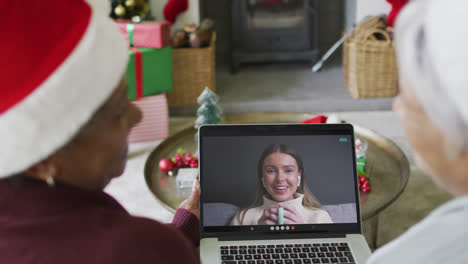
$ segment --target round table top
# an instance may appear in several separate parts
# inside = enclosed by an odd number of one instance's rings
[[[406,186],[409,175],[409,163],[407,158],[400,148],[389,139],[371,130],[358,126],[354,125],[355,133],[356,137],[360,137],[364,138],[368,141],[367,160],[368,164],[367,171],[371,178],[372,190],[368,193],[364,193],[360,192],[360,199],[362,220],[366,220],[376,215],[388,206],[399,196]],[[176,185],[176,177],[166,175],[160,171],[158,165],[160,159],[174,156],[178,148],[182,148],[191,153],[196,153],[197,145],[195,139],[196,130],[193,128],[188,128],[170,137],[157,146],[151,153],[148,158],[145,165],[145,179],[148,187],[155,197],[169,210],[174,212],[178,205],[190,195],[191,188],[179,189]],[[290,113],[249,113],[226,116],[224,122],[228,124],[279,123],[297,123],[316,116],[312,114]]]

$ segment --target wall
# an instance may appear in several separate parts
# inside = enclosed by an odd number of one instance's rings
[[[200,19],[199,0],[189,0],[189,8],[185,12],[180,14],[177,18],[177,20],[173,27],[175,29],[181,28],[185,24],[194,24],[199,25]],[[150,0],[150,5],[151,11],[153,15],[158,20],[164,20],[163,11],[164,7],[169,0]]]
[[[356,8],[356,17],[357,21],[359,21],[366,16],[371,15],[389,14],[388,13],[391,8],[390,4],[384,0],[357,0],[357,1]],[[343,0],[346,1],[356,1],[356,0]]]

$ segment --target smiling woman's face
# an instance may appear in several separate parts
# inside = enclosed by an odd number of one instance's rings
[[[298,187],[298,177],[300,173],[298,169],[298,165],[294,157],[288,154],[278,152],[274,152],[265,158],[263,165],[263,181],[265,189],[272,199],[279,202],[282,202],[294,199],[294,195]]]

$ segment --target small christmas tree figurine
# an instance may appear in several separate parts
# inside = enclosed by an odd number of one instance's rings
[[[195,123],[195,128],[198,129],[201,125],[206,124],[218,124],[222,123],[222,111],[218,105],[219,97],[206,86],[201,94],[198,98],[197,101],[200,106],[197,111],[197,115],[198,117]]]

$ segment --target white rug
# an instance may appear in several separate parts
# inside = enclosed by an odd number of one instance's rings
[[[123,175],[113,180],[105,189],[105,191],[119,201],[122,205],[132,215],[145,217],[164,222],[171,222],[174,215],[161,205],[161,204],[150,191],[146,184],[144,174],[144,168],[146,160],[151,152],[162,141],[149,141],[151,142],[137,143],[131,143],[129,147],[129,156],[125,171]]]

